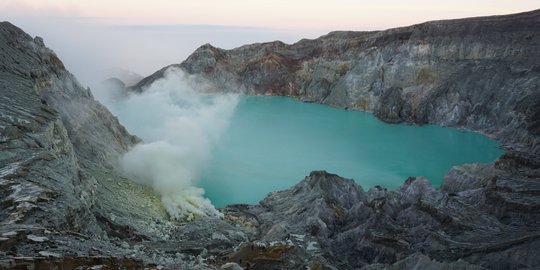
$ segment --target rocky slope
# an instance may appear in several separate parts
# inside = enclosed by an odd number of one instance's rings
[[[387,59],[381,59],[378,67],[385,67],[383,84],[400,81],[392,76],[403,76],[403,86],[392,92],[391,101],[401,96],[396,103],[381,102],[382,93],[389,93],[385,87],[375,85],[364,92],[370,100],[365,107],[346,102],[361,88],[342,88],[346,76],[368,76],[369,72],[352,72],[358,67],[375,68],[354,57],[361,46],[403,42],[405,50],[411,41],[398,38],[405,29],[424,29],[431,35],[453,22],[457,37],[474,38],[461,23],[481,24],[469,30],[489,28],[485,22],[497,29],[504,29],[501,40],[508,38],[504,33],[516,31],[512,26],[529,25],[510,39],[516,42],[509,52],[519,56],[524,45],[537,46],[538,34],[522,39],[522,32],[535,31],[537,26],[516,22],[538,20],[538,11],[512,16],[432,23],[382,32],[358,33],[334,33],[315,41],[303,41],[291,46],[278,43],[251,45],[237,49],[237,55],[206,45],[180,66],[193,73],[202,72],[215,83],[226,83],[254,94],[285,94],[330,104],[380,112],[383,105],[399,108],[399,121],[423,122],[413,117],[428,100],[442,102],[443,97],[455,96],[458,105],[464,95],[473,104],[488,104],[482,109],[468,111],[472,117],[455,124],[442,121],[451,115],[425,111],[431,118],[424,121],[467,127],[499,136],[513,147],[524,151],[509,151],[493,164],[456,166],[448,174],[438,191],[424,179],[411,177],[395,192],[376,187],[366,191],[352,181],[326,172],[313,172],[293,188],[269,194],[259,205],[234,205],[221,209],[225,218],[202,218],[189,222],[170,222],[156,195],[149,189],[121,176],[114,168],[118,157],[139,140],[129,134],[107,110],[94,100],[89,90],[81,87],[52,51],[46,48],[40,38],[32,38],[8,22],[0,24],[0,268],[35,269],[137,269],[162,267],[168,269],[307,269],[472,269],[532,269],[540,267],[540,187],[540,161],[534,144],[536,113],[537,67],[499,78],[499,84],[478,72],[475,78],[491,85],[478,84],[478,90],[454,86],[439,94],[439,80],[425,83],[426,96],[405,89],[417,58],[403,54],[394,59],[402,69],[390,72]],[[269,52],[269,62],[260,63],[254,58],[245,76],[241,78],[234,68],[244,65],[242,55],[268,55],[263,48],[287,49],[290,55]],[[324,90],[322,78],[344,60],[352,62],[329,83],[328,94],[317,93]],[[466,58],[439,62],[455,62],[454,75],[461,72],[461,61],[490,70],[484,57],[476,61]],[[283,63],[307,65],[306,77],[297,77],[300,69],[280,70]],[[490,67],[495,71],[516,64],[495,59]],[[536,51],[531,51],[529,59],[522,58],[525,69],[534,66]],[[510,119],[507,127],[489,117],[501,112],[500,118]],[[379,46],[372,49],[375,54],[391,53],[390,47]],[[430,58],[439,77],[447,73]],[[289,57],[298,54],[314,56],[306,61]],[[486,98],[480,93],[487,88],[498,94]],[[141,82],[140,87],[159,77],[159,72]],[[485,125],[475,129],[475,123],[493,123],[492,132]],[[514,126],[515,141],[505,137]],[[348,93],[343,102],[339,100],[339,90]],[[407,92],[419,99],[417,104],[408,99]],[[403,110],[403,104],[411,104],[411,111]],[[237,59],[235,66],[223,59]],[[280,88],[283,81],[292,88]],[[469,51],[468,45],[455,50]],[[505,21],[512,22],[505,28],[501,26]],[[483,49],[478,49],[478,55],[485,55]],[[510,82],[520,86],[510,89]],[[289,76],[298,82],[285,81]],[[473,77],[462,81],[472,83]]]
[[[292,45],[276,42],[248,45],[230,50],[219,49],[209,44],[201,46],[184,62],[175,65],[192,74],[200,74],[214,82],[214,87],[220,91],[227,89],[255,95],[283,95],[339,107],[369,111],[381,119],[392,123],[403,122],[418,124],[435,124],[470,129],[495,137],[515,149],[540,153],[540,9],[529,12],[511,15],[428,22],[412,26],[373,32],[334,32],[313,40],[302,40]],[[138,83],[132,90],[140,91],[162,75],[166,67]]]
[[[293,254],[302,258],[309,257],[309,263],[346,269],[352,268],[381,269],[388,267],[399,269],[440,269],[445,263],[448,269],[509,269],[538,267],[540,262],[535,255],[540,247],[540,232],[537,228],[540,216],[538,164],[531,168],[535,170],[534,180],[528,175],[514,174],[508,171],[508,164],[516,161],[516,156],[506,155],[494,165],[463,167],[456,167],[445,179],[442,190],[435,190],[425,178],[410,178],[397,191],[388,191],[379,187],[372,188],[367,192],[353,182],[325,172],[312,172],[306,179],[290,189],[269,194],[258,206],[237,207],[257,220],[259,239],[269,241],[281,240],[293,247],[285,257],[292,256],[281,266],[296,269],[304,268],[307,262],[294,258]],[[472,178],[479,182],[478,186],[460,187],[458,183],[469,182]],[[243,254],[236,258],[249,257]]]
[[[44,269],[59,266],[70,268],[79,265],[104,264],[128,267],[143,266],[142,258],[148,263],[161,261],[163,257],[148,257],[152,254],[136,256],[137,260],[124,257],[135,252],[121,245],[131,238],[160,237],[162,230],[154,229],[167,227],[167,216],[153,193],[122,178],[114,169],[118,158],[140,140],[130,134],[106,108],[94,100],[89,89],[84,89],[65,68],[54,52],[45,47],[41,38],[37,37],[33,39],[21,30],[7,22],[1,22],[0,28],[0,269],[26,265]],[[160,220],[163,225],[147,226]],[[145,202],[145,209],[139,206]],[[174,257],[168,262],[175,263]],[[180,258],[175,261],[182,265]]]
[[[1,155],[0,164],[2,168],[2,214],[6,214],[2,220],[2,229],[11,229],[24,228],[37,222],[45,227],[52,226],[66,230],[95,233],[100,231],[91,213],[91,208],[95,203],[96,181],[85,167],[96,167],[111,168],[116,159],[138,140],[131,136],[105,108],[93,100],[90,90],[82,88],[70,73],[66,71],[62,63],[53,52],[45,47],[41,38],[32,39],[19,29],[8,23],[1,23],[0,28],[0,89],[2,93],[0,104]]]

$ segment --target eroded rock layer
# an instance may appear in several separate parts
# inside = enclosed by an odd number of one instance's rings
[[[384,121],[395,123],[434,124],[471,129],[494,137],[516,149],[540,153],[540,87],[540,9],[529,12],[511,15],[428,22],[412,26],[372,32],[334,32],[313,40],[302,40],[291,45],[278,42],[252,44],[229,50],[220,49],[208,44],[201,46],[184,62],[174,65],[191,74],[199,74],[213,82],[216,91],[237,91],[254,95],[278,95],[295,97],[306,101],[323,103],[339,107],[369,111]],[[138,83],[131,89],[141,91],[155,80],[163,76],[166,67]]]
[[[32,38],[18,28],[7,22],[1,22],[0,28],[0,269],[25,266],[46,269],[60,266],[67,270],[81,265],[107,264],[114,268],[119,267],[131,268],[135,265],[143,266],[142,259],[146,258],[146,264],[164,259],[149,252],[124,260],[125,256],[136,254],[124,240],[162,236],[162,231],[153,227],[166,228],[167,216],[152,192],[121,177],[114,169],[119,157],[140,140],[130,134],[106,108],[94,100],[89,89],[84,89],[65,68],[54,52],[45,47],[41,38]],[[172,264],[182,261],[172,258],[168,262]],[[150,225],[158,220],[164,225]]]

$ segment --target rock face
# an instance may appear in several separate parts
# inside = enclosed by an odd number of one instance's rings
[[[162,228],[168,227],[166,213],[161,209],[154,211],[153,207],[160,202],[141,187],[135,188],[113,170],[118,158],[140,140],[130,134],[106,108],[94,100],[89,89],[84,89],[65,68],[54,52],[45,47],[41,38],[32,38],[18,28],[7,22],[1,22],[0,28],[0,268],[23,267],[42,269],[58,268],[71,269],[78,266],[107,265],[114,268],[140,268],[149,263],[159,263],[164,257],[151,252],[127,258],[125,256],[136,254],[135,250],[123,241],[161,237]],[[183,266],[181,258],[167,258],[168,264]],[[161,225],[147,226],[152,219],[162,220]],[[149,204],[142,210],[139,204],[147,200]],[[144,200],[132,200],[138,196]]]
[[[232,90],[254,95],[281,95],[341,107],[368,111],[385,121],[395,123],[433,124],[470,129],[495,137],[515,149],[540,153],[540,132],[540,9],[534,11],[512,15],[429,22],[412,26],[373,32],[334,32],[313,40],[303,40],[291,45],[277,42],[247,45],[231,50],[223,50],[207,44],[200,47],[183,63],[175,65],[192,74],[199,74],[213,81],[217,91]],[[164,74],[165,68],[139,82],[133,89],[139,91]]]
[[[121,176],[115,169],[117,158],[140,140],[128,133],[104,107],[94,100],[90,91],[81,87],[52,51],[46,48],[40,38],[32,38],[10,23],[0,23],[0,223],[0,269],[140,269],[144,268],[187,269],[532,269],[540,267],[540,160],[538,153],[538,23],[539,11],[516,15],[435,22],[380,32],[336,32],[316,40],[304,40],[291,46],[279,42],[249,45],[228,52],[205,44],[180,66],[191,73],[203,74],[217,86],[237,87],[249,94],[287,95],[338,106],[369,110],[386,120],[442,124],[469,128],[497,136],[513,148],[492,164],[472,164],[453,167],[438,190],[425,179],[412,177],[394,192],[376,186],[366,191],[354,182],[323,171],[315,171],[291,189],[271,193],[257,205],[232,205],[220,210],[225,218],[202,218],[189,222],[169,221],[158,197],[149,189]],[[164,69],[143,80],[133,90],[139,90],[161,76]]]
[[[2,218],[1,229],[13,230],[39,224],[35,229],[39,230],[51,226],[61,229],[83,232],[100,232],[99,228],[89,210],[94,204],[96,188],[96,180],[82,167],[89,166],[110,167],[113,161],[126,151],[137,139],[129,134],[107,110],[93,99],[89,89],[82,88],[64,66],[54,53],[45,47],[41,38],[32,39],[19,29],[8,23],[1,23],[0,28],[0,47],[3,51],[0,55],[0,89],[2,96],[0,103],[1,154],[0,158],[2,195],[1,200]]]

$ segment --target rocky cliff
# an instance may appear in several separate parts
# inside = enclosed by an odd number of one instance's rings
[[[395,192],[376,187],[365,190],[350,180],[322,171],[313,172],[291,189],[271,193],[257,205],[232,205],[220,210],[225,218],[205,217],[190,222],[170,221],[155,194],[149,189],[121,176],[115,169],[117,158],[139,140],[127,132],[107,110],[93,99],[90,91],[81,86],[40,38],[32,38],[10,23],[0,23],[0,230],[0,269],[140,269],[144,268],[187,269],[385,269],[532,269],[540,267],[540,160],[535,149],[538,93],[538,52],[532,49],[526,58],[522,49],[538,46],[537,20],[538,11],[510,16],[438,22],[380,32],[358,33],[334,33],[316,40],[305,40],[293,45],[274,43],[250,45],[227,52],[205,45],[180,66],[189,72],[202,74],[214,82],[237,86],[247,93],[288,95],[339,106],[369,110],[387,120],[445,124],[470,128],[497,136],[519,151],[509,151],[493,164],[473,164],[454,167],[445,178],[440,189],[434,189],[426,179],[411,177]],[[485,42],[471,49],[479,33],[512,43],[505,54],[498,51],[502,42]],[[463,46],[455,48],[458,58],[445,59],[442,48],[461,38]],[[422,33],[428,40],[429,56],[411,50]],[[138,90],[160,76],[159,72],[139,83]],[[465,108],[468,114],[448,114],[449,105],[458,112]],[[362,76],[375,76],[370,87],[362,88],[367,83]],[[521,56],[523,64],[517,65],[509,55]],[[447,78],[463,74],[461,84]],[[488,53],[484,47],[489,45],[498,50]],[[515,139],[504,135],[513,128]],[[461,73],[467,67],[477,75]],[[425,72],[416,63],[428,65]],[[462,106],[465,96],[469,105]],[[436,52],[441,58],[432,58]],[[505,76],[500,69],[509,71]]]
[[[84,89],[65,68],[54,52],[45,47],[41,38],[32,38],[11,24],[5,22],[0,24],[0,89],[2,96],[0,103],[1,159],[2,175],[2,214],[9,214],[2,219],[2,228],[17,228],[38,222],[45,227],[52,226],[66,230],[85,232],[100,232],[90,211],[95,202],[96,180],[88,172],[88,168],[97,168],[110,169],[119,156],[138,140],[127,132],[107,109],[94,100],[89,89]]]
[[[385,121],[395,123],[433,124],[470,129],[495,137],[513,148],[540,153],[540,9],[529,12],[511,15],[428,22],[412,26],[373,32],[334,32],[313,40],[302,40],[292,45],[276,42],[248,45],[230,50],[219,49],[209,44],[201,46],[186,60],[177,66],[192,74],[200,74],[214,82],[216,89],[236,89],[241,92],[254,95],[282,95],[339,107],[368,111]],[[165,68],[139,82],[133,89],[139,91],[164,74]]]
[[[54,52],[45,47],[41,38],[32,38],[18,28],[7,22],[1,22],[0,27],[0,264],[0,269],[16,267],[43,269],[58,267],[69,270],[76,266],[103,264],[131,268],[137,265],[143,268],[143,255],[128,259],[124,257],[134,251],[121,247],[122,239],[143,238],[140,234],[152,236],[160,233],[152,233],[154,219],[161,220],[166,223],[167,217],[155,195],[143,187],[133,185],[130,181],[121,177],[114,169],[119,157],[140,140],[130,134],[106,108],[94,100],[89,89],[84,89],[67,70]],[[147,262],[160,260],[146,258]],[[145,208],[140,207],[141,202],[145,204]]]

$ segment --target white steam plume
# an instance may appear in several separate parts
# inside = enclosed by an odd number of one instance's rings
[[[165,74],[164,78],[156,81],[146,90],[141,94],[132,94],[126,99],[114,104],[112,108],[129,130],[143,139],[144,143],[137,145],[122,158],[121,165],[126,174],[138,182],[149,185],[162,195],[162,203],[172,218],[179,219],[191,219],[197,216],[222,216],[204,195],[204,189],[195,186],[203,168],[210,158],[211,152],[223,131],[227,128],[229,120],[237,104],[237,97],[230,95],[220,95],[208,96],[197,91],[192,77],[188,76],[178,69],[170,68]]]

